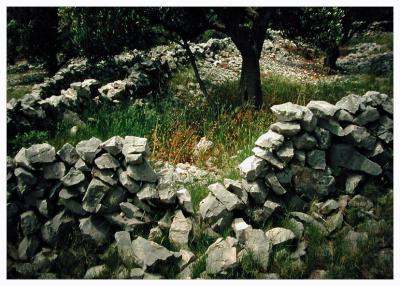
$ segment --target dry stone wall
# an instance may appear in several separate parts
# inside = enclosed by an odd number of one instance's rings
[[[205,258],[206,270],[202,277],[220,277],[236,267],[243,256],[250,251],[258,257],[262,266],[264,278],[277,278],[275,274],[267,273],[272,247],[294,241],[297,249],[291,254],[293,259],[299,259],[305,254],[306,245],[303,239],[304,225],[311,224],[318,228],[324,236],[329,236],[341,229],[346,206],[355,207],[372,216],[372,201],[358,193],[358,188],[366,181],[372,181],[389,188],[393,183],[393,100],[384,94],[371,91],[362,96],[352,94],[343,98],[334,105],[323,101],[311,101],[307,106],[285,103],[271,108],[278,121],[256,140],[252,155],[239,164],[242,180],[225,179],[208,186],[209,194],[200,202],[198,210],[193,206],[190,192],[179,184],[176,174],[168,168],[156,173],[149,162],[149,149],[147,139],[131,136],[123,138],[116,136],[104,142],[96,138],[83,141],[74,146],[67,143],[59,150],[45,143],[21,149],[15,157],[7,159],[7,207],[8,271],[13,271],[24,277],[43,277],[40,275],[58,275],[51,272],[51,266],[57,259],[57,248],[72,230],[76,229],[96,246],[103,247],[115,242],[126,269],[117,275],[121,278],[162,278],[159,274],[166,265],[174,265],[180,269],[179,278],[191,278],[195,261]],[[215,241],[201,257],[196,257],[189,248],[192,235],[199,232],[214,237]],[[275,226],[265,232],[259,227],[281,215],[284,208],[289,209],[293,230]],[[85,278],[104,278],[108,270],[105,265],[98,265],[87,270]],[[153,241],[164,234],[175,249],[168,249]],[[365,233],[350,230],[346,239],[353,241],[367,237]],[[317,211],[314,215],[306,214],[310,202],[318,199]],[[221,234],[228,228],[233,230],[235,237],[222,238]],[[137,230],[148,228],[147,238],[137,234]]]

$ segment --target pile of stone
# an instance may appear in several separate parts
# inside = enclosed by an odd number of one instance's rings
[[[87,78],[98,73],[93,71],[115,70],[104,63],[105,66],[101,68],[96,66],[91,69],[86,65],[82,64],[83,68],[79,74],[72,68],[67,72],[63,69],[58,72],[66,76],[61,76],[57,73],[54,78],[63,77],[62,83],[56,80],[53,84],[55,92],[43,89],[42,85],[35,87],[31,93],[18,100],[11,99],[7,105],[7,126],[9,135],[14,135],[19,132],[27,131],[33,128],[39,130],[52,130],[63,117],[65,111],[81,112],[89,106],[99,106],[103,104],[118,104],[122,102],[132,101],[138,98],[146,98],[157,95],[161,93],[170,74],[169,69],[167,65],[162,65],[159,60],[149,60],[136,54],[136,57],[130,57],[126,60],[121,62],[113,62],[113,66],[119,67],[122,65],[124,72],[115,72],[111,79],[117,79],[104,85],[100,83],[104,81],[104,75],[81,81],[69,81],[69,88],[65,89],[67,84],[68,80]],[[120,77],[125,78],[122,80],[118,79]],[[73,74],[68,77],[66,75]]]
[[[83,236],[99,247],[109,245],[115,237],[119,248],[125,243],[126,236],[144,227],[156,226],[155,231],[169,230],[169,236],[172,242],[179,244],[187,244],[188,234],[185,229],[192,225],[191,219],[184,217],[193,214],[193,208],[188,190],[178,188],[179,184],[175,184],[173,174],[167,173],[156,174],[148,161],[149,149],[147,139],[131,136],[122,137],[116,136],[104,142],[96,138],[79,142],[75,147],[67,143],[57,153],[54,147],[46,143],[33,145],[28,148],[22,148],[14,158],[7,158],[7,213],[9,257],[18,262],[14,265],[17,270],[25,269],[23,265],[33,264],[37,274],[43,271],[40,263],[34,263],[46,252],[54,253],[50,249],[64,243],[65,238],[74,228],[79,229]],[[156,269],[155,264],[166,262],[169,258],[169,251],[164,250],[149,256],[149,251],[161,249],[153,243],[148,245],[140,239],[136,239],[137,248],[144,250],[145,261],[135,260],[136,265]],[[180,255],[174,254],[173,259],[180,261]],[[139,254],[135,251],[135,258],[140,259]],[[149,248],[142,249],[143,243]]]
[[[223,277],[234,271],[247,256],[255,256],[260,264],[259,278],[280,278],[274,273],[270,273],[269,265],[273,250],[288,246],[290,258],[300,263],[307,251],[307,243],[304,237],[305,228],[310,225],[319,230],[322,235],[331,238],[342,232],[345,241],[356,248],[359,241],[368,239],[368,234],[357,229],[350,223],[352,210],[369,219],[371,229],[379,229],[385,221],[377,221],[373,201],[360,193],[360,189],[379,185],[388,190],[393,185],[393,99],[378,92],[369,91],[363,96],[351,94],[341,99],[334,105],[324,101],[312,101],[306,106],[288,103],[270,107],[278,121],[256,140],[252,155],[239,164],[241,180],[226,179],[208,186],[208,194],[199,204],[198,208],[192,204],[191,193],[181,185],[194,182],[184,176],[204,177],[209,175],[191,167],[181,165],[176,168],[166,165],[156,173],[148,162],[149,149],[146,138],[115,136],[104,142],[96,138],[79,142],[76,146],[66,144],[58,151],[48,144],[38,144],[19,151],[15,158],[7,158],[7,173],[8,269],[24,277],[51,276],[50,266],[58,260],[56,248],[74,228],[98,247],[106,247],[114,242],[124,266],[117,273],[117,278],[154,279],[162,278],[162,274],[173,266],[179,271],[178,278],[189,279],[193,277],[193,270],[199,261],[205,261],[205,270],[199,277],[204,278]],[[194,254],[191,249],[193,238],[203,235],[215,239],[204,254]],[[108,278],[107,265],[101,264],[87,270],[85,278]],[[288,226],[276,225],[284,209],[288,210]],[[311,278],[327,276],[325,270],[316,268]],[[389,259],[393,251],[385,246],[380,253]],[[168,238],[168,248],[159,243]]]

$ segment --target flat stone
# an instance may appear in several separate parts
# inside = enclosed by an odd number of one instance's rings
[[[308,152],[307,151],[306,157],[307,163],[311,168],[319,170],[323,170],[327,167],[326,166],[325,152],[321,150],[316,149]]]
[[[90,216],[89,217],[80,219],[79,222],[79,227],[82,233],[83,234],[87,236],[94,241],[96,245],[101,246],[109,242],[110,238],[110,226],[107,221],[106,221],[100,217]]]
[[[119,231],[114,234],[115,239],[119,256],[122,260],[125,265],[133,265],[135,262],[135,254],[132,247],[132,243],[130,235],[128,231]]]
[[[261,175],[266,169],[266,162],[262,159],[258,157],[254,156],[251,156],[247,158],[239,165],[239,169],[242,177],[249,181],[253,181]]]
[[[43,175],[45,179],[61,179],[65,174],[66,169],[64,163],[62,162],[55,162],[48,165],[44,165],[43,168]]]
[[[42,143],[44,144],[35,144],[30,147],[26,149],[25,154],[26,157],[31,164],[38,163],[50,163],[54,161],[55,161],[55,148],[47,143]]]
[[[111,155],[107,153],[104,153],[99,157],[94,160],[94,161],[96,165],[99,169],[114,169],[118,168],[120,164],[119,163],[117,159],[116,159]]]
[[[118,182],[118,178],[116,173],[111,169],[98,169],[97,167],[93,167],[91,173],[93,177],[98,179],[109,185],[114,186],[116,186]]]
[[[109,139],[101,144],[101,148],[102,148],[112,155],[115,156],[121,153],[122,152],[123,142],[124,139],[122,137],[118,136],[114,136]]]
[[[231,225],[237,239],[240,243],[244,243],[245,241],[245,230],[248,229],[252,229],[252,226],[246,223],[243,219],[244,218],[235,218],[232,223],[232,225]]]
[[[57,153],[58,157],[67,164],[71,166],[75,164],[78,161],[79,157],[78,153],[76,152],[75,147],[68,143],[65,143]]]
[[[126,157],[128,154],[137,153],[142,153],[145,157],[149,155],[150,154],[150,150],[148,144],[147,138],[142,138],[134,136],[125,136],[123,144],[122,152]]]
[[[326,236],[328,233],[328,232],[324,225],[319,222],[311,216],[307,214],[300,212],[290,212],[290,215],[295,218],[307,224],[309,224],[313,226],[321,232],[321,234]]]
[[[34,233],[38,230],[40,229],[40,223],[37,217],[33,211],[27,211],[23,213],[22,213],[20,217],[20,224],[22,231],[22,233],[26,236],[28,236]]]
[[[271,130],[268,131],[268,132],[262,135],[256,140],[255,145],[261,147],[270,151],[275,150],[281,146],[283,144],[284,140],[284,136]]]
[[[175,254],[164,247],[154,242],[147,240],[140,236],[132,241],[132,246],[136,264],[142,267],[143,270],[155,271],[167,265],[172,265],[178,261],[179,257],[175,256]]]
[[[366,173],[370,175],[376,176],[382,173],[382,168],[377,164],[361,154],[353,147],[351,145],[343,144],[334,144],[330,150],[330,155],[329,153],[330,161],[333,167],[342,167],[349,170],[357,171],[361,171]]]
[[[144,160],[142,164],[138,165],[128,165],[127,170],[127,174],[133,179],[137,181],[143,181],[147,182],[154,183],[157,181],[158,177],[156,173],[155,173],[153,169],[147,161],[148,160]]]
[[[288,102],[283,104],[275,105],[270,108],[272,112],[276,117],[279,121],[292,121],[301,120],[303,116],[303,110],[301,106],[290,102]]]
[[[176,194],[177,196],[178,202],[181,207],[186,213],[193,214],[194,212],[192,201],[190,193],[186,188],[181,188],[183,189],[178,190]]]
[[[209,193],[208,196],[199,203],[199,212],[203,220],[211,222],[215,222],[222,217],[230,218],[230,215],[228,211],[222,203],[218,201],[216,197],[211,193]]]
[[[361,126],[363,126],[371,122],[377,121],[380,117],[379,111],[375,108],[373,107],[367,106],[365,110],[356,117],[353,121],[354,124]]]
[[[296,136],[293,138],[293,142],[296,149],[309,150],[315,147],[317,143],[316,138],[307,133],[303,133],[303,134]]]
[[[275,167],[279,169],[283,169],[285,165],[284,164],[280,159],[271,152],[262,148],[255,146],[252,150],[256,157],[263,160],[264,166],[266,166],[266,162]],[[288,156],[288,153],[290,153],[290,149],[289,151],[285,150],[283,156]],[[263,171],[265,171],[269,168],[265,167]],[[261,172],[260,175],[262,174]],[[256,179],[255,177],[254,180]]]
[[[276,151],[276,155],[283,161],[287,163],[293,158],[294,154],[294,150],[292,141],[287,141]]]
[[[273,124],[270,127],[271,130],[276,132],[284,136],[286,136],[290,137],[295,135],[300,132],[301,128],[300,124],[292,122],[277,122]]]
[[[292,240],[296,238],[295,234],[291,231],[291,230],[279,227],[275,227],[265,232],[265,234],[267,238],[274,246],[277,245],[285,243]]]
[[[267,197],[268,193],[268,192],[264,183],[260,180],[259,180],[252,182],[248,182],[244,180],[242,180],[242,184],[244,189],[255,202],[255,203],[260,205],[264,203]]]
[[[120,182],[122,186],[128,190],[129,192],[134,194],[140,191],[140,185],[135,181],[128,176],[127,171],[122,171],[121,169],[118,173],[119,182]]]
[[[84,210],[91,213],[95,212],[97,207],[100,203],[103,198],[110,189],[111,188],[100,180],[93,178],[90,183],[83,198],[82,202],[82,206]]]
[[[242,201],[234,194],[226,190],[224,186],[220,183],[215,183],[213,184],[208,186],[208,188],[211,192],[225,207],[228,211],[232,211],[236,209],[240,209],[244,207],[244,205]]]
[[[92,164],[94,159],[96,156],[100,151],[100,145],[102,142],[100,139],[93,137],[92,138],[88,140],[84,140],[80,142],[76,145],[76,151],[83,160],[87,163]]]
[[[62,182],[64,186],[69,187],[75,186],[85,181],[85,177],[83,173],[80,171],[73,168],[71,168],[67,174],[62,178],[61,177],[61,182]]]
[[[267,271],[269,262],[269,259],[272,252],[272,245],[270,240],[268,239],[263,231],[259,229],[247,229],[245,232],[245,249],[252,252],[259,261],[261,267],[263,271]]]
[[[346,178],[345,189],[346,193],[349,194],[354,194],[356,189],[364,178],[365,177],[361,174],[351,174]]]
[[[276,195],[282,195],[286,193],[287,192],[285,188],[283,188],[276,176],[274,172],[268,172],[266,176],[266,181]]]
[[[145,224],[144,222],[139,220],[135,218],[128,218],[124,216],[122,216],[120,212],[114,212],[116,213],[106,214],[103,215],[106,220],[112,225],[116,226],[124,230],[129,231],[136,231],[137,228]]]
[[[142,270],[144,269],[138,268],[132,268],[130,271],[130,278],[133,279],[143,279],[145,274],[146,273]]]
[[[143,201],[144,200],[157,200],[159,199],[159,195],[155,185],[154,184],[146,183],[142,188],[137,194],[138,199]]]
[[[325,101],[310,101],[307,105],[306,107],[310,109],[313,113],[315,116],[325,118],[331,118],[334,116],[338,109],[336,106],[329,103]]]
[[[339,122],[333,119],[328,119],[328,120],[320,118],[319,120],[318,118],[318,126],[327,130],[333,134],[340,137],[345,135],[343,129],[339,123]]]
[[[134,154],[127,154],[125,157],[126,163],[132,165],[137,165],[142,163],[144,159],[143,158],[143,154],[141,153],[135,154],[137,153],[132,153]]]
[[[189,236],[192,231],[192,223],[190,219],[185,217],[182,212],[183,211],[177,211],[172,221],[172,223],[169,232],[169,239],[171,243],[177,246],[185,248],[188,248]]]
[[[345,110],[351,113],[351,114],[355,114],[358,111],[365,106],[366,101],[365,97],[353,94],[350,94],[342,98],[336,103],[336,107],[340,109]]]

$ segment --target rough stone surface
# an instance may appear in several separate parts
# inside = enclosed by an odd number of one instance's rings
[[[270,151],[275,150],[281,146],[284,140],[284,136],[271,130],[268,131],[268,132],[262,135],[256,140],[255,145],[265,149],[270,150]]]
[[[174,263],[177,261],[178,257],[175,256],[175,254],[164,247],[154,242],[147,240],[140,236],[131,242],[134,255],[135,263],[140,266],[145,270],[154,271],[161,268],[166,266],[170,263]]]
[[[39,229],[40,229],[40,225],[39,221],[37,217],[33,211],[27,211],[23,213],[22,213],[20,217],[21,223],[21,228],[24,235],[26,236],[30,235],[34,233]]]
[[[213,184],[208,186],[208,188],[211,192],[225,207],[228,211],[232,211],[236,209],[240,209],[244,207],[244,205],[242,201],[234,194],[225,189],[224,185],[220,183],[215,183]]]
[[[100,156],[101,157],[97,157],[94,161],[96,165],[99,169],[115,169],[119,167],[119,163],[117,159],[116,159],[111,155],[107,153],[105,153]]]
[[[62,161],[71,166],[75,164],[78,161],[79,157],[78,153],[76,152],[75,147],[68,143],[65,143],[57,153],[58,157],[60,157]]]
[[[336,106],[329,103],[325,101],[310,101],[307,105],[308,108],[318,117],[326,118],[330,118],[333,117],[338,109]]]
[[[142,164],[138,165],[129,165],[127,168],[127,172],[128,176],[137,181],[143,181],[153,183],[157,181],[158,177],[148,162],[145,160]]]
[[[184,188],[183,188],[177,191],[177,198],[179,203],[181,207],[186,213],[193,214],[194,212],[191,196],[188,190]]]
[[[278,195],[282,195],[286,193],[287,192],[285,188],[283,188],[276,176],[275,173],[271,172],[268,172],[266,176],[266,181],[269,186],[270,186],[274,193]]]
[[[172,223],[169,232],[169,239],[173,244],[184,248],[188,248],[189,236],[192,230],[192,223],[190,219],[191,218],[185,218],[185,217],[182,212],[183,211],[178,211],[175,215],[172,221]]]
[[[261,175],[266,169],[266,162],[262,159],[255,156],[251,156],[247,158],[239,165],[239,169],[241,173],[241,174],[245,179],[249,181],[253,181]]]
[[[64,186],[69,187],[75,186],[81,183],[85,180],[85,178],[84,174],[80,171],[73,168],[71,168],[67,174],[62,178],[61,177],[61,182],[62,182]]]
[[[316,149],[308,152],[307,151],[306,158],[307,163],[311,168],[319,170],[323,170],[327,167],[326,166],[325,152],[321,150]]]
[[[303,111],[302,107],[296,104],[290,103],[292,102],[287,102],[287,103],[271,106],[271,110],[276,117],[278,121],[292,121],[301,120],[303,116]]]
[[[99,246],[106,244],[109,240],[110,232],[110,225],[103,219],[99,217],[92,216],[88,216],[90,217],[80,219],[79,222],[79,227],[82,233],[88,236],[89,237]]]
[[[353,114],[360,110],[360,106],[362,108],[365,104],[366,100],[364,97],[353,94],[344,97],[337,102],[336,105],[337,108],[345,110]]]
[[[244,243],[245,241],[245,230],[247,229],[251,229],[252,227],[252,226],[246,223],[243,219],[244,218],[235,218],[232,223],[232,228],[234,232],[236,237],[240,243]]]
[[[277,228],[273,228],[267,231],[266,232],[265,234],[267,238],[274,246],[277,245],[285,243],[292,240],[296,238],[295,234],[291,231],[291,230],[279,227],[275,227]]]
[[[87,163],[92,164],[95,157],[100,151],[100,144],[102,143],[100,139],[93,137],[92,138],[88,140],[80,141],[76,146],[76,151],[83,160]]]
[[[259,229],[247,229],[245,232],[245,248],[250,251],[259,259],[261,266],[264,271],[267,271],[268,267],[269,260],[272,250],[272,244],[268,239],[263,231]]]
[[[64,163],[62,162],[55,162],[48,165],[43,166],[43,175],[45,179],[61,179],[65,174],[66,169]]]
[[[101,144],[101,148],[102,148],[112,155],[115,156],[121,153],[122,152],[123,142],[123,138],[119,136],[114,136],[109,139]]]
[[[335,144],[330,150],[330,161],[333,167],[343,167],[343,168],[355,171],[361,171],[373,176],[376,176],[382,173],[382,168],[377,164],[367,158],[360,153],[353,147],[351,145],[343,144]]]
[[[85,211],[92,213],[96,211],[97,207],[98,206],[105,195],[110,189],[110,187],[101,181],[97,179],[93,178],[88,187],[83,198],[82,202],[82,206]]]
[[[290,137],[295,135],[300,132],[301,128],[300,124],[292,122],[276,122],[278,123],[271,124],[270,129],[284,136],[286,136]]]
[[[47,143],[42,143],[44,144],[35,144],[30,147],[26,149],[25,154],[26,157],[31,164],[40,163],[50,163],[54,161],[55,161],[55,148]]]
[[[310,150],[316,146],[317,142],[315,138],[311,135],[307,133],[303,133],[303,134],[296,136],[293,138],[293,142],[296,149],[309,150]]]
[[[243,179],[242,183],[245,190],[249,195],[255,202],[257,204],[263,204],[267,198],[268,192],[264,183],[260,180],[258,180],[254,182],[248,182],[244,180]]]

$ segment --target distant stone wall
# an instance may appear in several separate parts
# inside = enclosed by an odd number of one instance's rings
[[[303,223],[312,223],[327,236],[339,229],[343,222],[343,212],[347,204],[370,211],[372,202],[357,193],[357,189],[364,181],[373,179],[379,185],[391,187],[393,179],[393,99],[382,93],[369,91],[364,96],[348,95],[333,105],[323,101],[311,101],[306,107],[290,103],[272,106],[271,110],[279,121],[271,125],[269,131],[257,139],[252,155],[239,164],[242,180],[225,179],[223,183],[215,183],[209,186],[208,196],[200,202],[198,213],[193,206],[190,192],[177,183],[174,173],[167,170],[155,172],[148,161],[149,149],[147,139],[131,136],[123,138],[116,136],[104,142],[96,138],[83,141],[74,146],[67,143],[59,150],[45,143],[21,149],[15,157],[7,159],[7,215],[8,261],[9,268],[24,277],[40,277],[40,273],[47,273],[58,252],[53,250],[74,227],[97,246],[107,246],[115,240],[121,257],[126,264],[140,266],[120,278],[150,278],[167,264],[178,265],[181,271],[179,278],[189,278],[195,257],[188,247],[192,232],[206,232],[217,239],[206,252],[207,275],[221,275],[234,266],[246,250],[259,255],[266,272],[272,247],[288,240],[298,239],[300,249],[296,255],[301,256],[305,246],[301,244]],[[285,206],[290,207],[293,222],[299,227],[298,232],[275,227],[267,232],[255,228],[262,226]],[[307,204],[314,198],[325,202],[319,204],[321,216],[320,221],[305,213]],[[169,250],[152,241],[163,233],[167,234],[171,244],[179,248],[179,253]],[[104,264],[87,270],[86,278],[103,277],[105,270]],[[151,228],[147,239],[137,235],[134,231],[145,226]],[[232,227],[236,237],[218,238],[226,228]]]
[[[91,105],[98,106],[104,103],[109,104],[117,104],[123,101],[131,101],[138,98],[148,98],[162,95],[168,79],[175,70],[180,66],[187,63],[184,49],[176,45],[172,47],[157,47],[148,52],[139,51],[135,50],[131,52],[118,55],[108,60],[103,60],[96,63],[91,63],[86,59],[73,59],[69,65],[59,70],[53,77],[46,79],[43,83],[34,85],[32,92],[17,100],[11,99],[7,104],[7,130],[10,137],[18,133],[33,130],[52,130],[63,117],[65,110],[80,112]],[[194,44],[191,48],[195,56],[199,58],[208,57],[226,44],[226,40],[219,40],[211,39],[206,43]]]

